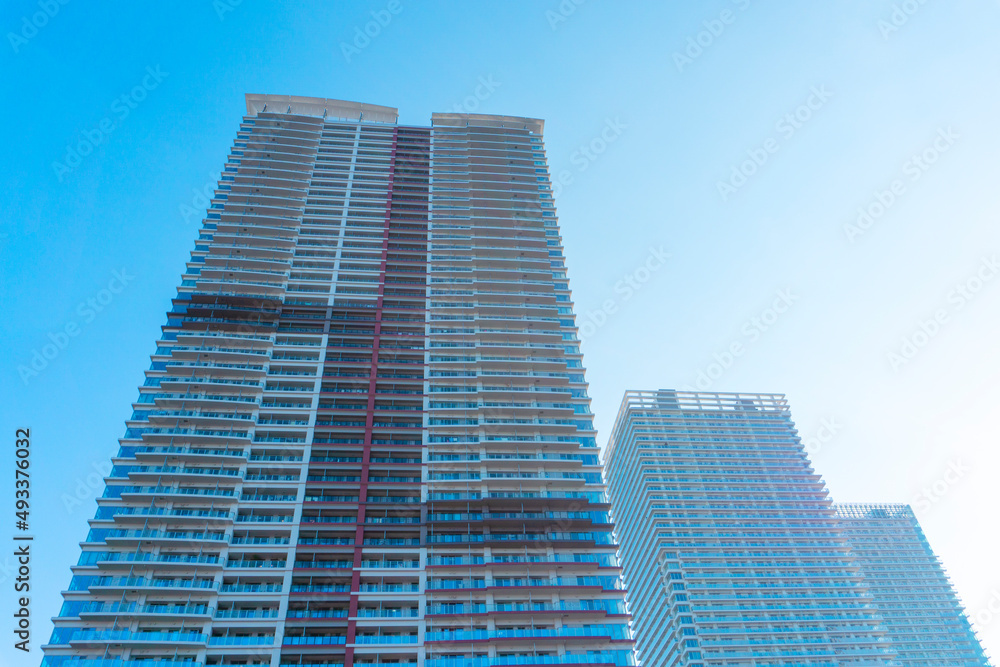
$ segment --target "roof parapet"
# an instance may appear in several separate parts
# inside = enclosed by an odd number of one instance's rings
[[[398,120],[398,108],[340,100],[310,97],[282,95],[252,94],[247,93],[246,98],[248,116],[254,116],[262,112],[267,112],[308,116],[334,120],[364,121],[395,124]]]
[[[544,120],[524,117],[496,115],[456,113],[432,113],[432,126],[451,127],[492,127],[496,128],[511,127],[521,129],[525,129],[534,134],[542,136],[544,128]]]

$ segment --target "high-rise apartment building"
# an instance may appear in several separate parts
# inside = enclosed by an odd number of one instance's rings
[[[134,407],[44,655],[46,667],[194,667],[200,665],[375,665],[443,667],[549,664],[627,665],[632,661],[632,645],[552,193],[539,119],[435,113],[429,127],[401,127],[394,108],[311,98],[249,95],[244,118]]]
[[[798,666],[889,665],[894,653],[858,566],[853,563],[822,479],[812,469],[792,421],[785,397],[773,394],[690,393],[664,390],[626,392],[605,455],[606,475],[636,635],[637,654],[644,667]]]
[[[842,528],[851,545],[852,554],[862,569],[866,580],[883,617],[892,643],[898,654],[897,660],[906,667],[985,667],[989,663],[941,563],[932,550],[911,508],[901,504],[838,504],[834,505]]]

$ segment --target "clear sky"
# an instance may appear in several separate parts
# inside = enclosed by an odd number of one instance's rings
[[[995,657],[1000,655],[1000,573],[997,556],[1000,265],[998,210],[1000,4],[994,0],[844,0],[836,2],[542,0],[537,2],[243,2],[98,3],[69,0],[9,0],[0,7],[0,121],[6,132],[0,167],[3,271],[2,406],[10,470],[15,427],[33,429],[34,649],[47,639],[99,489],[98,476],[116,447],[202,217],[202,188],[215,180],[233,140],[249,92],[327,97],[397,106],[403,123],[428,125],[431,112],[458,110],[543,117],[551,170],[563,183],[557,201],[580,324],[587,323],[584,350],[601,440],[605,439],[625,388],[690,388],[787,393],[799,428],[835,500],[911,502]],[[10,553],[13,481],[0,483],[0,554]],[[0,555],[2,628],[11,626],[11,556]],[[37,375],[18,375],[47,344],[60,346]],[[0,659],[11,665],[38,664],[13,651],[4,629]]]

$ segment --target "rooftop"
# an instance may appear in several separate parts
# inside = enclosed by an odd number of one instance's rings
[[[361,121],[396,124],[399,116],[397,108],[357,102],[313,97],[247,93],[246,97],[247,115],[252,116],[265,112],[300,115],[335,120]],[[544,128],[544,120],[515,116],[457,113],[433,113],[431,119],[431,125],[441,127],[509,127],[523,129],[540,136]]]
[[[324,118],[357,121],[361,120],[395,124],[398,120],[398,108],[340,100],[311,97],[280,95],[254,94],[247,93],[246,97],[247,111],[248,115],[253,116],[265,111],[276,113],[302,115]]]

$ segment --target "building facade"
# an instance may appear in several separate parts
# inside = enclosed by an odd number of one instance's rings
[[[852,554],[860,566],[885,622],[892,644],[898,652],[898,661],[908,667],[936,667],[942,665],[954,667],[988,667],[989,662],[939,559],[935,556],[911,508],[902,504],[838,504],[834,506],[842,528],[851,545]]]
[[[248,95],[245,116],[177,292],[68,588],[43,663],[48,667],[197,667],[201,665],[376,665],[446,667],[527,664],[631,665],[632,646],[568,282],[539,119],[435,113],[428,128],[400,126],[395,108],[312,98]]]
[[[666,667],[891,665],[894,653],[858,566],[853,563],[822,479],[812,469],[794,427],[785,397],[773,394],[692,393],[664,390],[626,392],[605,455],[606,476],[636,635],[636,652],[644,667]]]

